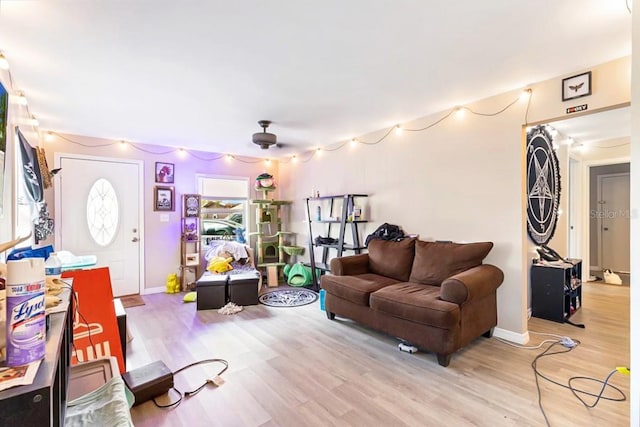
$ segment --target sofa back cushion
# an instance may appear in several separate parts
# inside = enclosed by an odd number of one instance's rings
[[[407,281],[410,275],[415,252],[414,247],[416,238],[411,238],[398,241],[390,241],[378,239],[371,240],[368,247],[369,263],[369,270],[374,273],[401,281]]]
[[[493,246],[493,242],[483,242],[463,244],[459,243],[417,241],[415,244],[415,256],[409,281],[419,283],[430,285],[439,285],[446,279],[454,275],[480,265]]]

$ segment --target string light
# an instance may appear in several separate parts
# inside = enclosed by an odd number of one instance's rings
[[[531,88],[527,88],[523,90],[520,96],[520,100],[525,101],[530,97],[532,93],[532,89]]]
[[[23,92],[18,92],[14,95],[9,95],[9,100],[11,103],[19,105],[26,106],[28,102],[26,97]]]
[[[457,106],[439,119],[421,128],[415,129],[404,128],[399,124],[394,125],[384,135],[374,142],[363,141],[356,138],[352,138],[349,145],[353,148],[359,144],[368,145],[374,145],[380,143],[387,138],[390,133],[395,130],[396,135],[401,135],[404,131],[415,132],[427,130],[437,125],[448,118],[453,114],[458,118],[462,118],[467,111],[472,114],[482,116],[496,116],[504,112],[520,100],[528,100],[525,115],[525,126],[528,122],[528,116],[533,90],[525,87],[516,99],[500,110],[490,113],[477,112],[466,106]],[[178,151],[178,155],[182,157],[186,156],[188,152],[183,148],[174,148],[161,152],[155,152],[133,144],[128,144],[124,141],[93,145],[74,141],[57,133],[60,138],[72,143],[86,147],[98,148],[120,143],[122,148],[129,146],[139,151],[156,155],[163,155]],[[16,96],[10,96],[15,103],[27,106],[27,112],[30,118],[26,122],[33,127],[40,137],[40,132],[38,128],[39,122],[29,110],[27,100],[23,92],[18,92]],[[209,158],[199,156],[195,153],[190,153],[193,157],[205,161],[211,161],[218,160],[224,157],[228,161],[235,160],[245,163],[256,163],[264,161],[267,166],[271,163],[270,159],[243,160],[230,154],[224,155],[219,155]],[[349,142],[345,142],[324,148],[319,147],[311,152],[310,156],[302,162],[309,162],[315,155],[325,151],[336,151],[341,149]],[[9,63],[3,53],[0,51],[0,69],[9,70]],[[298,158],[294,153],[289,160],[294,163],[298,162]],[[44,138],[49,141],[52,137],[52,132],[48,132]],[[573,148],[581,150],[586,148],[582,143]],[[14,82],[9,71],[9,81]],[[573,139],[568,139],[569,144],[573,143]],[[527,126],[526,131],[529,132],[531,128]],[[284,163],[288,161],[279,160]]]
[[[88,148],[98,148],[112,146],[116,144],[120,145],[121,149],[125,149],[131,147],[141,152],[156,155],[166,155],[177,151],[178,156],[185,157],[190,153],[183,148],[171,148],[167,150],[159,151],[153,151],[132,143],[128,143],[123,140],[119,141],[113,141],[101,144],[88,144],[73,140],[63,135],[49,131],[46,135],[42,136],[39,128],[39,122],[29,110],[27,99],[21,91],[9,97],[12,103],[26,106],[26,111],[29,118],[24,120],[23,124],[32,126],[39,137],[47,141],[53,140],[54,135],[61,139],[74,144]],[[4,54],[0,51],[0,69],[7,70],[10,83],[13,90],[13,79],[9,68],[9,64]],[[210,157],[206,157],[200,156],[195,153],[191,153],[192,157],[205,161],[215,161],[223,158],[225,155],[217,155]],[[246,160],[230,155],[226,156],[227,160],[236,160],[245,163],[255,163],[262,162],[263,159]],[[270,160],[268,158],[265,163],[270,164]]]
[[[7,70],[9,69],[9,64],[6,58],[3,53],[0,52],[0,69]]]
[[[341,149],[348,144],[353,148],[360,144],[365,145],[374,145],[380,143],[388,137],[394,130],[397,136],[405,132],[418,132],[427,130],[437,125],[448,118],[453,114],[458,118],[462,118],[468,110],[470,114],[482,116],[495,116],[501,114],[512,106],[521,99],[526,98],[528,99],[525,115],[525,124],[529,121],[527,118],[533,91],[531,88],[527,88],[513,101],[500,110],[490,113],[477,112],[466,106],[457,106],[440,118],[433,122],[421,128],[414,129],[402,127],[401,123],[393,126],[381,137],[377,141],[369,142],[354,137],[350,141],[327,147],[318,147],[312,151],[306,160],[301,161],[305,163],[311,160],[316,154],[320,155],[324,151],[336,151]],[[163,155],[178,151],[178,155],[182,157],[189,153],[194,157],[200,160],[207,161],[211,161],[218,160],[224,157],[228,161],[235,160],[245,163],[253,163],[264,162],[268,167],[271,163],[271,159],[259,159],[247,160],[228,154],[223,154],[212,157],[201,157],[195,153],[189,152],[182,148],[177,149],[173,148],[161,152],[157,152],[143,148],[138,145],[121,141],[95,145],[87,144],[72,140],[59,134],[55,134],[59,137],[69,142],[83,146],[97,148],[120,143],[123,148],[129,146],[143,152],[158,155]],[[28,123],[36,128],[39,124],[32,114]],[[296,163],[300,161],[295,153],[290,157],[289,162]],[[48,141],[52,132],[48,132],[46,136]],[[528,132],[532,129],[528,125],[525,130]],[[288,163],[288,160],[278,160],[282,163]],[[0,61],[5,58],[0,52]],[[585,148],[581,143],[580,148]]]
[[[348,144],[352,147],[358,144],[367,145],[373,145],[378,144],[385,140],[394,130],[398,131],[400,129],[404,132],[421,132],[433,128],[450,117],[451,115],[462,116],[467,112],[474,115],[489,117],[496,116],[503,113],[517,103],[521,99],[522,93],[514,100],[498,111],[487,113],[476,111],[468,107],[462,106],[457,106],[446,113],[438,119],[420,128],[407,128],[397,124],[388,129],[386,133],[377,140],[373,142],[369,142],[354,138],[349,141],[340,143],[339,144],[323,148],[323,151],[333,152],[341,149]],[[531,102],[533,90],[530,88],[522,90],[528,95],[524,121],[526,125],[528,124],[528,114]],[[309,157],[304,162],[310,161],[315,153],[315,149]],[[527,133],[531,131],[531,126],[526,126]]]

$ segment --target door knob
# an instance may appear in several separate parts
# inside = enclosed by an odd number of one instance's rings
[[[135,237],[133,237],[131,241],[134,242],[138,242],[139,240],[139,238]]]
[[[603,227],[604,232],[605,231],[608,231],[608,227]]]

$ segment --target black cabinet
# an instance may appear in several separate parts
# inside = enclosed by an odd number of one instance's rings
[[[581,259],[572,259],[567,262],[559,262],[540,264],[534,264],[531,268],[532,316],[563,323],[573,315],[582,306],[581,265]]]
[[[14,387],[0,392],[0,426],[63,426],[67,400],[67,392],[72,340],[72,313],[70,300],[71,290],[66,288],[60,296],[68,306],[66,311],[48,315],[50,324],[47,333],[45,357],[42,361],[32,384]]]

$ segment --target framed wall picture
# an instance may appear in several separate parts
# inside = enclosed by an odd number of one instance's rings
[[[183,194],[183,211],[184,209],[183,216],[186,217],[199,217],[200,213],[200,196],[196,194]]]
[[[573,76],[562,80],[562,101],[566,101],[590,95],[592,94],[591,80],[592,72],[588,72]]]
[[[174,183],[174,164],[161,162],[155,162],[155,183]]]
[[[154,190],[154,211],[174,211],[174,187],[156,186]]]
[[[198,222],[199,218],[193,217],[184,217],[183,220],[183,234],[185,241],[197,241],[199,237],[198,235],[199,233]]]

